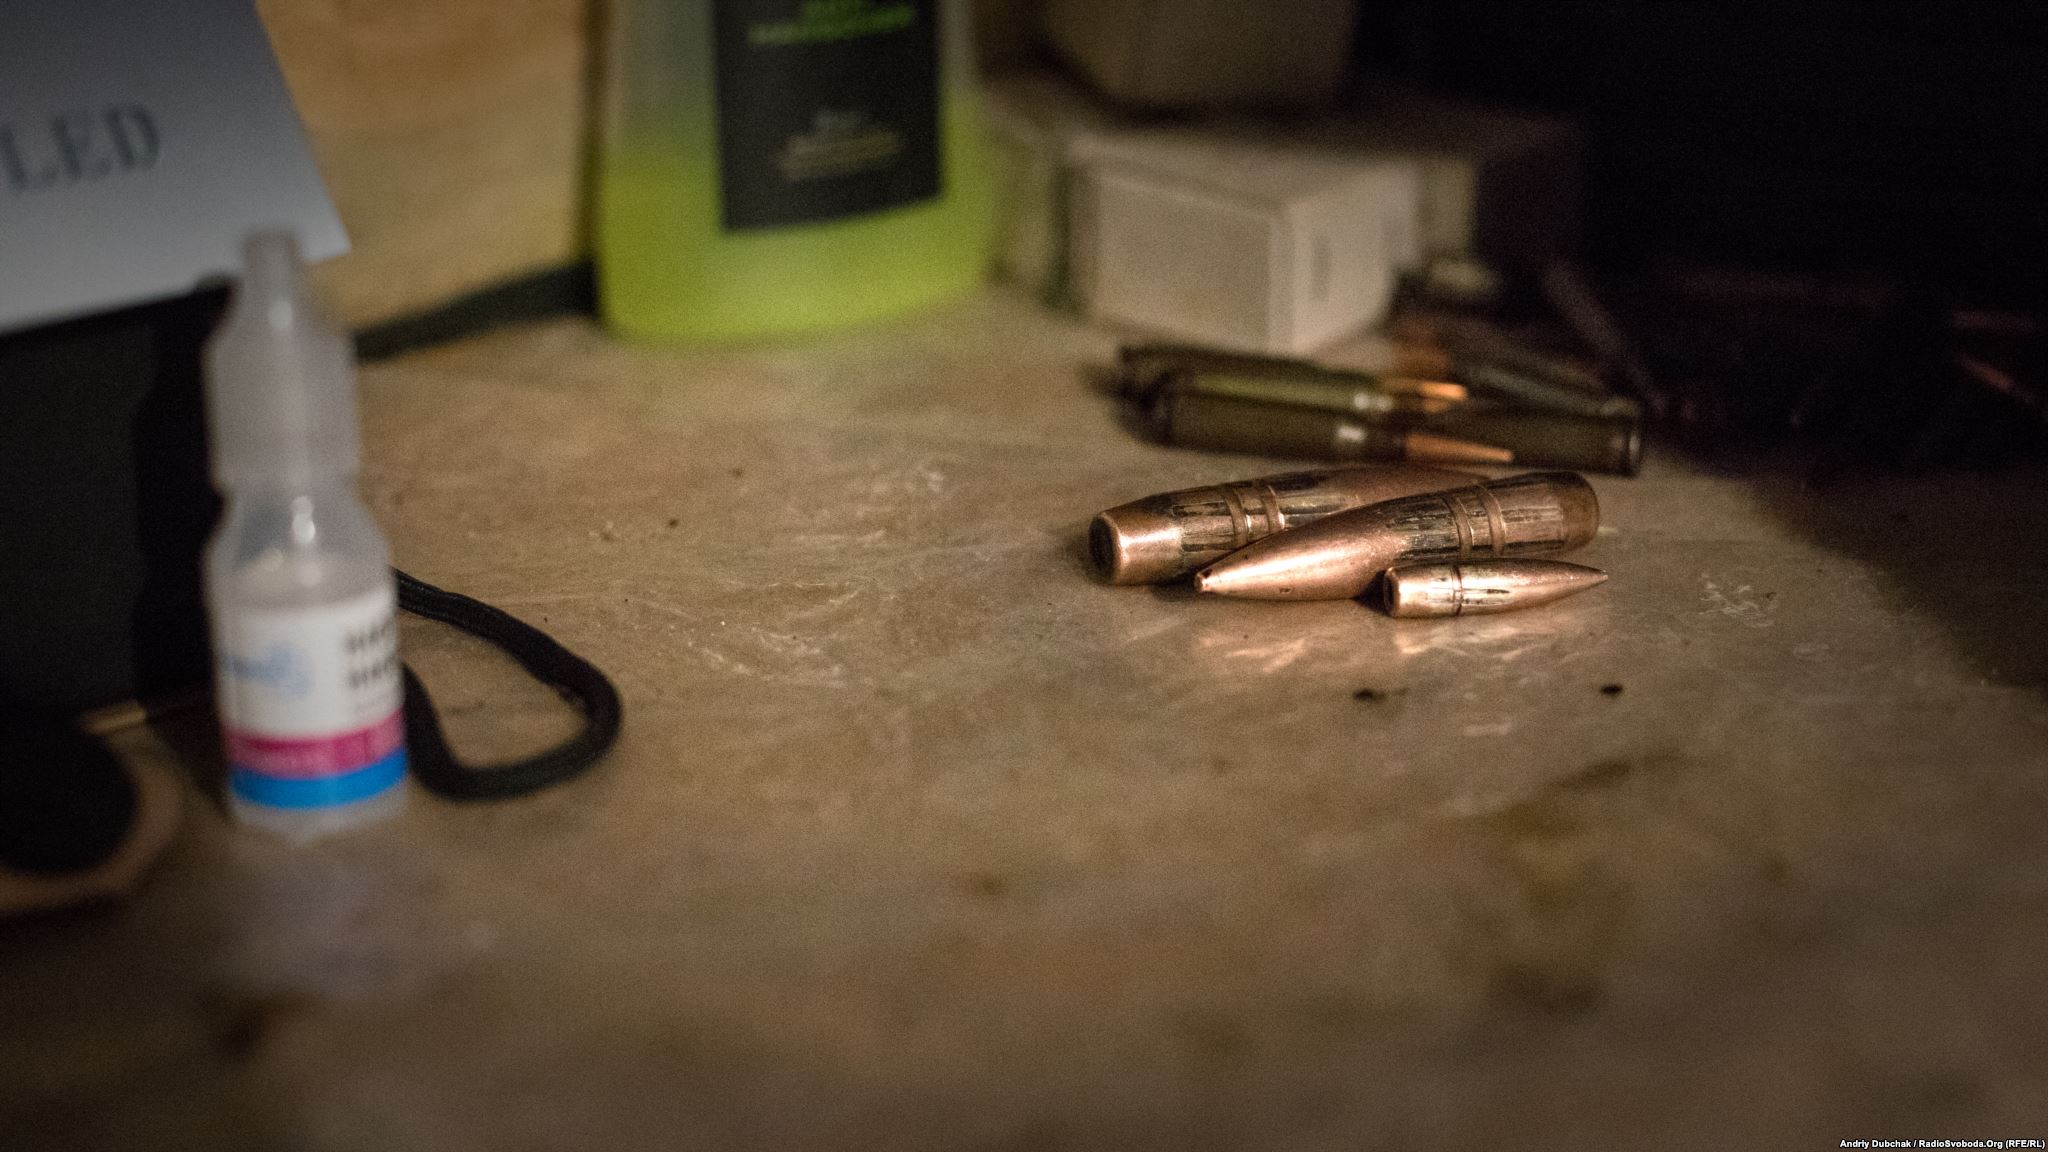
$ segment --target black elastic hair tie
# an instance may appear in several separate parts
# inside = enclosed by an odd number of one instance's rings
[[[460,762],[450,750],[428,692],[409,666],[404,669],[406,734],[411,774],[421,785],[442,796],[459,800],[501,799],[533,792],[579,775],[608,752],[617,739],[622,724],[622,705],[616,689],[602,671],[537,629],[486,603],[436,587],[394,568],[399,607],[418,616],[448,624],[501,648],[537,680],[551,687],[584,716],[584,730],[561,745],[531,757],[495,764],[471,765]]]

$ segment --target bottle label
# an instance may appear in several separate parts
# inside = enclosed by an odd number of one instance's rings
[[[245,800],[276,807],[310,808],[347,803],[372,796],[400,782],[406,770],[402,709],[403,692],[396,646],[395,592],[388,586],[338,604],[305,609],[220,611],[215,618],[216,680],[233,793]]]
[[[935,198],[940,192],[937,0],[715,0],[716,92],[724,227],[734,231],[832,220]]]

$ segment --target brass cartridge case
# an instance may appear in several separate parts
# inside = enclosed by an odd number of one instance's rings
[[[1383,605],[1388,615],[1401,618],[1494,614],[1545,604],[1600,584],[1607,579],[1607,573],[1586,566],[1550,560],[1495,560],[1470,562],[1405,565],[1387,570],[1381,578]]]
[[[1512,451],[1515,464],[1629,475],[1639,471],[1642,448],[1640,419],[1629,415],[1595,416],[1511,409],[1467,407],[1426,418],[1415,427],[1452,438],[1497,446]]]
[[[1179,373],[1165,386],[1183,392],[1269,404],[1285,405],[1331,412],[1370,415],[1408,414],[1419,416],[1452,410],[1457,402],[1412,391],[1389,391],[1378,378],[1311,369],[1287,376],[1204,370]],[[1400,387],[1411,383],[1401,379]],[[1415,384],[1438,384],[1419,381]]]
[[[1263,357],[1254,353],[1231,353],[1194,344],[1157,344],[1124,344],[1115,355],[1125,396],[1141,396],[1170,376],[1187,371],[1224,371],[1246,375],[1297,375],[1301,373],[1325,373],[1379,379],[1373,375],[1357,369],[1291,357]],[[1410,355],[1404,352],[1394,365],[1396,377],[1445,377],[1449,363],[1437,355]]]
[[[1329,411],[1167,389],[1154,396],[1148,414],[1150,426],[1162,442],[1190,448],[1275,456],[1289,456],[1345,462],[1378,460],[1438,463],[1508,464],[1516,460],[1511,450],[1467,440],[1433,427],[1359,418]]]
[[[1552,472],[1525,474],[1462,489],[1383,502],[1327,516],[1301,528],[1256,542],[1197,572],[1196,587],[1202,592],[1235,597],[1286,600],[1340,599],[1360,596],[1381,572],[1406,563],[1537,557],[1565,552],[1591,541],[1598,528],[1598,503],[1590,485],[1574,473]]]
[[[1590,393],[1497,363],[1483,360],[1459,365],[1456,372],[1458,379],[1474,388],[1529,408],[1589,417],[1640,416],[1640,405],[1632,399],[1621,395]]]
[[[1182,344],[1156,343],[1123,346],[1119,352],[1119,389],[1125,397],[1142,402],[1148,400],[1183,374],[1190,372],[1209,372],[1268,375],[1285,375],[1303,370],[1317,371],[1304,361],[1245,353],[1235,353]]]
[[[1489,364],[1527,376],[1535,377],[1592,396],[1606,396],[1610,390],[1599,365],[1572,355],[1540,348],[1512,335],[1488,321],[1437,315],[1407,315],[1391,322],[1393,338],[1410,346],[1437,350],[1450,363],[1449,373],[1456,376],[1475,364]]]
[[[1465,401],[1470,394],[1463,384],[1411,375],[1381,376],[1299,360],[1169,345],[1127,345],[1120,353],[1119,390],[1125,397],[1145,404],[1167,390],[1183,390],[1269,403],[1284,403],[1333,411],[1372,413],[1404,412],[1425,413],[1445,411]]]
[[[1421,467],[1394,465],[1295,472],[1164,493],[1123,504],[1100,513],[1090,525],[1089,543],[1092,562],[1105,581],[1122,586],[1170,581],[1253,542],[1337,512],[1405,496],[1473,485],[1482,479],[1469,473]]]

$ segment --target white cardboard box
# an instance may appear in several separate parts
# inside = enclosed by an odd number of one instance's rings
[[[1287,354],[1306,353],[1382,319],[1391,302],[1399,268],[1413,252],[1417,186],[1412,166],[1332,160],[1220,141],[1202,146],[1184,144],[1094,159],[1074,178],[1069,209],[1069,278],[1075,301],[1090,318],[1228,348]]]
[[[1065,79],[1050,73],[1026,71],[992,79],[985,88],[985,109],[995,224],[994,259],[998,274],[1055,306],[1070,303],[1066,271],[1068,246],[1068,205],[1073,174],[1099,142],[1120,129],[1115,119]]]

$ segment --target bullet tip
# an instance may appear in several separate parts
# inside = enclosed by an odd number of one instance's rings
[[[1114,526],[1105,515],[1098,515],[1090,524],[1088,542],[1091,561],[1098,574],[1112,583],[1116,582],[1121,565]]]

